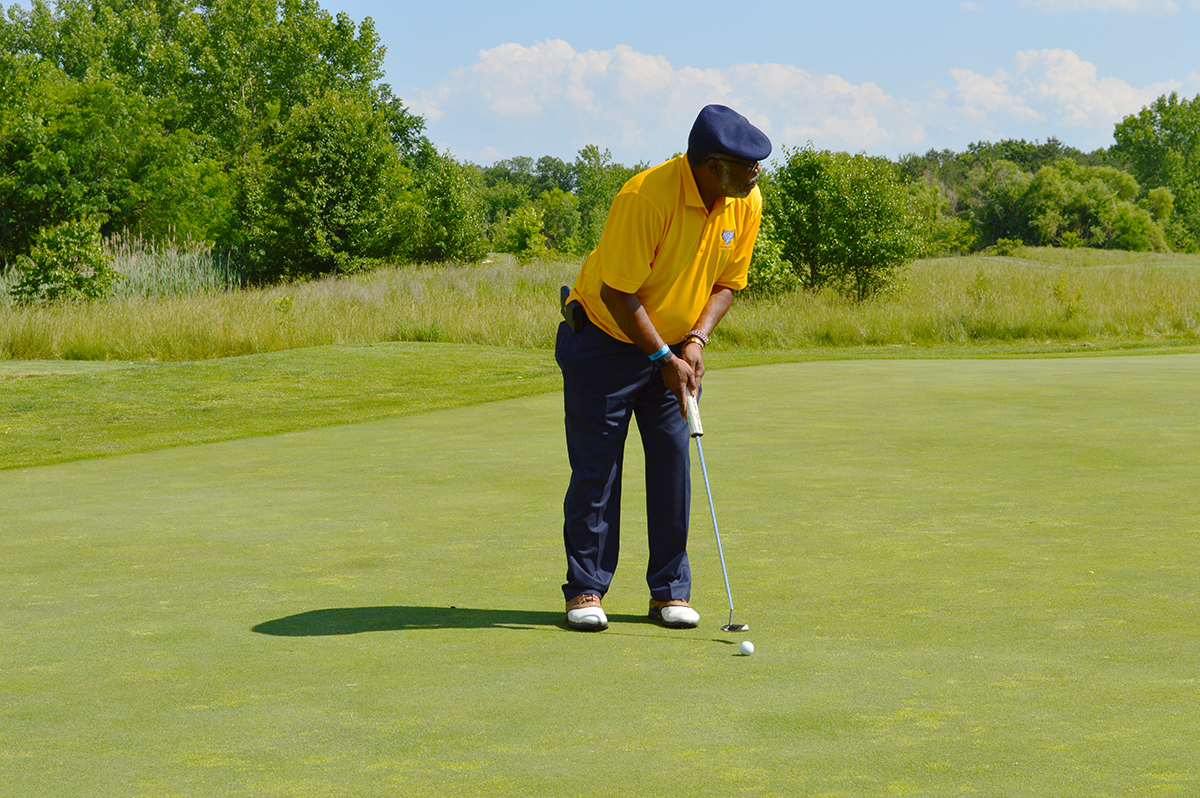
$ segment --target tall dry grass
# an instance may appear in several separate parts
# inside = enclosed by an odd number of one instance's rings
[[[200,293],[227,291],[242,285],[243,279],[228,257],[223,256],[204,243],[172,239],[150,242],[128,234],[118,234],[104,240],[101,245],[119,276],[110,289],[114,298],[140,297],[145,298],[194,295]],[[21,275],[14,264],[0,264],[0,309],[13,304],[9,289],[20,281]]]
[[[353,278],[333,278],[262,289],[244,289],[151,297],[123,296],[100,302],[0,309],[0,357],[14,359],[195,360],[322,345],[390,341],[440,341],[530,348],[551,347],[558,316],[558,286],[573,279],[574,263],[539,263],[523,266],[507,259],[476,265],[445,265],[383,269]]]
[[[571,283],[578,267],[575,262],[536,262],[524,265],[499,255],[493,263],[387,268],[363,275],[260,289],[205,289],[162,296],[127,295],[100,302],[24,308],[0,307],[0,357],[29,359],[195,360],[320,345],[390,341],[440,341],[529,348],[551,348],[558,319],[558,285]],[[788,349],[817,346],[941,344],[1200,340],[1200,259],[1180,256],[1078,255],[1052,250],[1025,250],[1012,258],[974,257],[921,261],[908,270],[901,289],[858,304],[833,294],[801,291],[775,298],[739,297],[715,339],[725,349]]]
[[[105,240],[104,248],[112,258],[114,268],[121,276],[112,289],[116,297],[146,297],[179,296],[232,289],[242,283],[241,276],[226,257],[213,251],[207,244],[173,239],[151,242],[126,234],[119,234]]]
[[[900,289],[857,304],[830,292],[814,294],[803,290],[781,297],[740,303],[718,330],[718,339],[730,346],[756,348],[915,344],[919,345],[1064,341],[1200,340],[1200,260],[1177,259],[1062,267],[1014,259],[971,257],[920,261],[906,272]]]

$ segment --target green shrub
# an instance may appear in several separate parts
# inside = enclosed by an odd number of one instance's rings
[[[1009,257],[1016,254],[1020,248],[1024,246],[1024,242],[1018,238],[1002,238],[997,240],[995,244],[986,250],[987,254],[995,256],[1005,257]]]
[[[884,159],[814,149],[811,144],[804,148],[785,150],[785,161],[772,176],[771,202],[766,204],[782,246],[782,256],[797,267],[802,284],[813,290],[827,286],[861,301],[889,286],[899,269],[917,257],[928,246],[919,233],[907,187],[900,183],[892,164]]]
[[[1169,251],[1165,233],[1161,225],[1155,223],[1148,210],[1127,203],[1123,203],[1116,206],[1106,220],[1110,231],[1109,246],[1114,249],[1145,252],[1164,252]]]
[[[112,267],[112,259],[101,246],[100,232],[101,220],[94,218],[86,217],[44,228],[36,233],[34,245],[29,256],[18,259],[19,279],[9,290],[17,304],[41,304],[64,300],[98,299],[108,294],[119,275]]]
[[[458,163],[447,153],[439,153],[430,146],[426,146],[418,158],[416,170],[421,201],[419,222],[412,228],[420,232],[412,254],[418,261],[443,262],[447,261],[474,262],[481,260],[487,253],[486,208],[482,176],[475,167]]]
[[[1064,248],[1073,249],[1082,247],[1085,245],[1081,236],[1074,231],[1068,230],[1061,234],[1059,241],[1059,246]]]
[[[799,286],[799,279],[792,264],[784,258],[782,245],[775,234],[774,222],[770,216],[764,215],[755,244],[753,255],[749,269],[746,291],[751,295],[764,296],[775,296],[793,291]]]
[[[515,254],[519,262],[524,263],[549,256],[547,239],[543,232],[543,215],[533,204],[527,204],[518,209],[512,214],[499,221],[493,239],[498,251]]]
[[[309,105],[296,108],[289,119],[280,125],[277,142],[269,154],[265,194],[264,239],[252,274],[257,279],[309,277],[336,272],[356,271],[373,259],[397,255],[403,247],[406,220],[411,223],[417,216],[407,196],[408,174],[392,144],[385,115],[350,96],[331,91]]]

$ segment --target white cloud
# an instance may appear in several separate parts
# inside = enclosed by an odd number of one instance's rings
[[[784,64],[741,64],[723,70],[673,66],[664,57],[642,54],[623,44],[610,50],[577,52],[565,41],[551,40],[529,46],[506,44],[480,52],[477,63],[451,72],[437,88],[410,99],[411,109],[427,117],[432,132],[449,117],[472,118],[496,133],[501,128],[551,128],[576,148],[590,142],[619,151],[656,149],[662,159],[686,147],[686,135],[698,109],[711,102],[733,106],[761,127],[777,143],[802,144],[811,139],[824,146],[848,150],[892,148],[894,140],[919,142],[924,136],[915,105],[890,96],[873,83],[854,84],[835,75],[817,74]]]
[[[973,2],[968,1],[960,3],[960,9],[972,12],[979,13],[984,11],[983,7]]]
[[[999,69],[990,78],[965,69],[951,69],[950,73],[956,84],[956,93],[961,102],[958,109],[969,117],[982,118],[996,113],[1018,119],[1033,120],[1043,118],[1039,112],[1029,107],[1025,99],[1012,91],[1012,79],[1004,69]]]
[[[1095,64],[1083,60],[1071,50],[1046,49],[1022,51],[1015,54],[1016,68],[1014,75],[1000,69],[989,78],[964,69],[950,70],[957,85],[956,95],[960,103],[954,110],[970,118],[996,120],[1048,120],[1051,131],[1060,127],[1100,129],[1110,127],[1126,115],[1133,113],[1162,94],[1180,88],[1183,84],[1173,81],[1152,84],[1139,89],[1115,77],[1099,77]]]
[[[1157,16],[1173,14],[1178,10],[1178,4],[1172,0],[1020,0],[1018,4],[1024,8],[1047,14],[1086,11],[1115,12],[1130,14],[1143,14]],[[1192,0],[1192,6],[1200,6],[1196,0]]]
[[[781,145],[801,146],[810,140],[820,148],[891,155],[938,145],[1004,137],[1045,138],[1056,135],[1084,149],[1109,143],[1114,123],[1169,91],[1200,86],[1200,74],[1190,73],[1186,83],[1172,80],[1138,88],[1118,78],[1098,75],[1097,67],[1069,50],[1044,49],[1017,52],[1011,65],[984,75],[966,68],[949,70],[950,85],[930,87],[922,100],[893,96],[873,82],[854,83],[837,75],[817,73],[782,63],[745,63],[718,70],[675,66],[663,57],[638,52],[627,46],[579,52],[562,40],[550,40],[529,46],[506,44],[481,52],[475,64],[452,71],[435,89],[410,99],[410,107],[427,118],[432,137],[453,136],[456,155],[485,163],[511,155],[552,153],[569,158],[587,143],[610,149],[620,162],[658,161],[686,148],[686,135],[699,108],[710,102],[737,108],[770,136],[778,154]]]
[[[1179,88],[1182,84],[1175,81],[1157,83],[1138,89],[1115,77],[1098,78],[1096,66],[1079,58],[1074,52],[1067,50],[1042,50],[1018,52],[1017,58],[1027,85],[1027,92],[1054,109],[1065,124],[1072,126],[1089,126],[1118,121],[1126,115],[1136,111],[1162,94]]]

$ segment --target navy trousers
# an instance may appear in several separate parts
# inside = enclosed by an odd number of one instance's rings
[[[690,439],[686,421],[680,414],[678,401],[665,385],[661,373],[636,346],[616,340],[583,317],[575,332],[564,322],[559,325],[555,355],[563,375],[566,435],[571,477],[564,504],[564,539],[568,567],[563,592],[567,600],[584,593],[606,594],[617,566],[620,542],[621,478],[625,443],[631,418],[636,417],[645,456],[649,561],[646,576],[651,598],[661,601],[690,598],[691,575],[686,552],[690,503]]]

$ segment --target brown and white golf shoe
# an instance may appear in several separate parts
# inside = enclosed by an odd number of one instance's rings
[[[583,631],[601,631],[608,627],[607,618],[602,608],[600,598],[597,594],[585,593],[566,601],[567,623],[571,628]]]
[[[694,628],[698,626],[700,618],[699,614],[684,600],[675,600],[664,602],[651,599],[649,610],[649,617],[664,627],[673,628]]]

